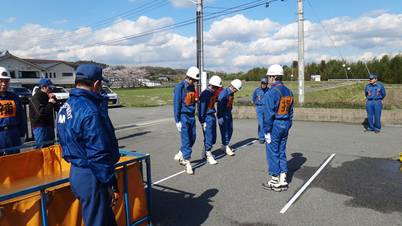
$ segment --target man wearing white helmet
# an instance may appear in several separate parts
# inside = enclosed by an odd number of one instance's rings
[[[217,162],[214,158],[213,154],[211,152],[212,147],[216,142],[216,115],[215,117],[216,110],[215,105],[216,101],[216,97],[215,92],[218,88],[222,87],[222,81],[220,77],[215,75],[210,78],[209,82],[209,86],[202,92],[200,97],[199,112],[199,120],[202,125],[203,130],[204,134],[204,148],[202,157],[207,159],[207,162],[212,165],[217,164]]]
[[[174,115],[176,126],[180,134],[181,138],[181,146],[180,151],[173,157],[176,161],[185,166],[185,170],[187,174],[193,174],[193,170],[190,161],[191,156],[192,152],[192,147],[196,139],[196,126],[195,119],[196,99],[195,88],[194,84],[199,80],[199,69],[196,67],[190,67],[186,73],[186,78],[181,82],[175,86],[174,93],[173,101]]]
[[[286,148],[288,133],[292,125],[294,97],[291,91],[281,82],[284,74],[283,69],[280,65],[275,64],[269,67],[267,74],[271,87],[265,95],[264,98],[264,127],[266,143],[266,154],[268,166],[268,172],[272,178],[268,181],[262,184],[263,188],[276,191],[287,190],[288,186],[286,178],[287,169]]]
[[[21,101],[17,95],[11,92],[7,91],[11,77],[7,69],[3,67],[0,67],[0,155],[13,154],[19,152],[19,147],[24,140],[27,126],[26,116],[22,107]]]
[[[229,145],[232,136],[233,130],[233,120],[231,111],[232,111],[234,99],[234,94],[241,89],[242,83],[240,79],[236,79],[231,82],[230,86],[225,89],[219,94],[218,98],[217,115],[218,119],[218,123],[220,128],[222,144],[222,148],[226,153],[226,154],[230,156],[234,156],[235,154]]]

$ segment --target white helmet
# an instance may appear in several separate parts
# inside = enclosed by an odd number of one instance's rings
[[[209,80],[209,85],[215,86],[218,87],[222,87],[222,81],[220,77],[216,75],[213,75]]]
[[[284,74],[283,67],[278,64],[274,64],[270,66],[267,72],[267,75],[270,76],[283,76]]]
[[[198,80],[200,79],[199,77],[199,73],[200,73],[198,68],[194,66],[193,66],[189,68],[188,69],[186,75],[191,78],[196,79],[194,80]]]
[[[9,71],[5,68],[4,67],[0,67],[0,79],[11,79]]]
[[[242,84],[241,80],[237,79],[236,79],[232,81],[231,84],[232,86],[238,90],[240,90],[242,88]]]

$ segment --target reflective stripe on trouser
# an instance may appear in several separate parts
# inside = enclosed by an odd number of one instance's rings
[[[263,140],[265,139],[263,125],[264,120],[263,115],[263,108],[264,106],[260,105],[262,106],[257,105],[256,108],[256,114],[258,122],[258,136],[259,140]]]
[[[206,129],[204,132],[204,150],[208,151],[212,149],[213,146],[216,142],[216,118],[214,114],[209,114],[208,116],[207,114],[205,121],[206,125]]]
[[[288,172],[287,166],[286,151],[286,147],[287,141],[290,122],[289,120],[274,120],[271,135],[271,143],[269,144],[266,143],[266,155],[268,166],[267,165],[269,175],[276,176],[283,172]]]
[[[7,130],[0,131],[0,154],[5,154],[12,154],[19,153],[19,150],[3,150],[5,149],[13,147],[17,147],[21,145],[20,135],[19,131],[17,127],[13,127]]]
[[[36,143],[36,147],[39,148],[47,147],[52,145],[55,137],[54,134],[54,129],[51,127],[38,127],[33,129],[34,138]]]
[[[180,136],[181,134],[181,151],[185,160],[189,160],[191,157],[193,143],[194,145],[196,138],[196,129],[195,118],[194,116],[190,116],[186,114],[181,114],[181,122],[182,126]]]
[[[223,121],[222,125],[219,125],[220,130],[221,134],[221,140],[223,145],[228,145],[230,142],[233,132],[233,122],[232,115],[227,115],[223,116]]]
[[[111,205],[111,193],[107,184],[101,183],[98,181],[90,169],[86,168],[81,168],[72,166],[70,170],[70,180],[71,188],[73,193],[79,200],[81,204],[82,210],[82,215],[86,226],[107,226],[117,226],[115,218]]]
[[[366,109],[368,117],[368,130],[373,130],[371,131],[380,130],[381,128],[381,119],[382,105],[382,101],[380,100],[368,100],[366,103]]]

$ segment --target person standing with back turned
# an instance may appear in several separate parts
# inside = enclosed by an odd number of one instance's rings
[[[282,66],[275,64],[270,66],[267,73],[271,87],[264,97],[264,126],[266,145],[266,154],[268,166],[268,173],[272,176],[270,180],[262,184],[263,188],[270,190],[278,191],[287,190],[288,186],[286,175],[288,171],[286,153],[286,147],[289,131],[292,125],[293,111],[294,100],[293,93],[281,82],[284,74]]]
[[[58,135],[62,149],[63,158],[71,164],[70,173],[70,182],[73,193],[81,202],[83,219],[86,226],[115,226],[117,225],[112,208],[113,203],[118,199],[119,195],[115,173],[115,165],[118,161],[120,157],[118,149],[118,145],[113,126],[107,113],[102,106],[104,100],[100,93],[104,79],[102,75],[102,68],[95,64],[80,64],[76,70],[76,88],[71,90],[69,99],[61,108],[59,112],[57,125]]]

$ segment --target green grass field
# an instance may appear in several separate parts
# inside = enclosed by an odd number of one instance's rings
[[[363,90],[366,83],[358,82],[351,82],[325,81],[323,82],[305,82],[305,102],[304,107],[346,108],[365,108],[365,99]],[[144,88],[122,89],[114,89],[120,97],[122,104],[129,107],[146,107],[168,105],[172,105],[173,87],[168,88]],[[387,92],[387,96],[384,101],[384,109],[402,109],[402,102],[400,97],[402,97],[402,85],[398,84],[386,84],[385,87]],[[260,83],[256,81],[243,81],[243,88],[236,95],[236,105],[251,105],[251,97],[254,90]],[[285,82],[285,84],[292,90],[295,95],[295,100],[298,100],[298,82]],[[224,84],[226,86],[230,83],[226,81]]]

